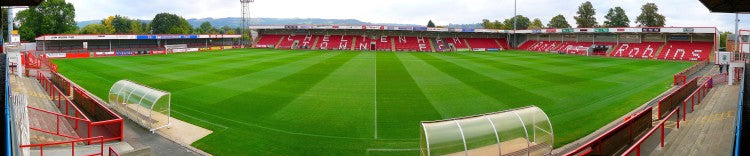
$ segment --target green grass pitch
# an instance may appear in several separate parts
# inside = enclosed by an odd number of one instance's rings
[[[172,93],[172,115],[177,118],[213,130],[212,134],[194,143],[193,146],[215,155],[373,155],[386,154],[417,155],[419,146],[419,122],[473,115],[532,105],[540,107],[550,116],[555,134],[555,148],[564,145],[590,133],[641,105],[669,88],[674,74],[694,63],[577,56],[511,51],[484,53],[469,52],[437,53],[349,52],[245,49],[221,52],[191,53],[167,55],[54,60],[61,73],[98,96],[105,97],[112,84],[120,79],[128,79]]]

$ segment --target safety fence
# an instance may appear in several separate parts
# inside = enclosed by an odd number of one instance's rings
[[[734,156],[738,156],[742,155],[741,151],[742,147],[741,141],[743,136],[743,128],[744,106],[744,102],[746,79],[745,81],[747,74],[747,70],[743,69],[741,78],[740,83],[739,99],[738,101],[735,132],[735,135],[733,147],[733,154]]]
[[[656,148],[645,148],[648,147],[655,146],[658,144],[659,147],[664,147],[665,143],[665,136],[674,130],[666,128],[667,121],[673,121],[671,123],[676,123],[673,125],[677,128],[681,127],[680,126],[680,113],[679,115],[680,108],[676,108],[667,115],[664,120],[660,121],[657,125],[648,131],[644,136],[639,139],[632,146],[620,155],[625,156],[630,156],[632,155],[639,156],[643,153],[651,153]],[[658,137],[652,135],[658,130],[660,130]]]
[[[637,113],[633,116],[628,118],[622,123],[593,139],[587,143],[566,154],[566,156],[591,155],[633,155],[640,156],[641,153],[650,153],[656,148],[643,148],[646,147],[656,147],[657,143],[660,147],[664,147],[665,141],[665,136],[674,130],[667,127],[672,126],[679,129],[680,119],[684,121],[687,115],[687,109],[690,108],[691,112],[694,111],[694,107],[704,99],[713,87],[713,77],[706,77],[706,81],[699,85],[697,83],[699,78],[695,78],[688,82],[683,84],[679,88],[663,98],[659,100],[656,117],[652,119],[652,115],[653,107],[649,107],[644,110]],[[657,121],[661,119],[656,125],[652,125],[652,121]],[[628,148],[623,153],[619,153],[626,147]],[[659,130],[659,135],[653,135]],[[643,134],[644,130],[647,133]]]
[[[60,136],[71,139],[77,139],[82,138],[78,136],[86,136],[88,127],[90,121],[86,120],[86,119],[74,117],[41,109],[29,106],[27,106],[29,116],[33,117],[38,124],[30,124],[29,129],[49,134]],[[48,122],[55,122],[53,124]]]
[[[50,99],[57,104],[59,109],[65,113],[58,113],[31,108],[41,117],[46,117],[46,119],[55,118],[56,124],[54,131],[50,128],[36,127],[33,129],[43,132],[57,135],[69,138],[88,138],[96,136],[103,136],[105,141],[118,140],[122,140],[123,119],[96,100],[89,97],[87,92],[76,86],[74,87],[73,100],[69,98],[49,79],[41,72],[39,72],[37,78],[46,92],[50,95]],[[75,134],[60,132],[60,126],[67,123],[72,126]]]
[[[684,84],[687,80],[687,77],[699,71],[704,67],[708,65],[710,63],[707,61],[702,61],[690,67],[685,69],[674,75],[673,85],[680,85]]]
[[[631,118],[623,122],[579,147],[563,155],[566,156],[593,155],[615,155],[621,148],[629,145],[636,141],[637,137],[650,128],[652,123],[652,107],[649,107],[637,113]]]
[[[689,107],[691,113],[693,112],[696,104],[700,104],[700,103],[711,90],[713,87],[713,77],[705,77],[708,79],[703,83],[694,91],[686,98],[681,102],[683,107],[678,107],[669,112],[667,116],[637,142],[622,154],[622,156],[639,156],[643,153],[648,154],[657,149],[657,142],[658,144],[658,148],[663,148],[665,143],[665,136],[670,133],[674,129],[669,129],[664,126],[672,126],[668,124],[675,123],[674,128],[680,128],[680,117],[682,116],[682,120],[685,121],[687,117],[687,111]],[[660,130],[660,135],[658,137],[652,135],[658,130]],[[676,114],[676,119],[672,116]],[[682,115],[679,114],[682,109]]]
[[[109,147],[108,150],[108,155],[111,156],[120,156],[118,152],[115,151],[117,150],[115,150],[111,147]]]
[[[48,55],[44,53],[37,51],[27,51],[22,53],[23,57],[22,62],[26,68],[35,69],[40,69],[45,66],[50,68],[48,69],[52,71],[57,71],[57,65],[51,62]]]
[[[69,144],[70,146],[71,152],[70,156],[76,155],[75,149],[77,143],[83,143],[98,142],[100,147],[100,149],[98,153],[93,153],[85,154],[83,155],[90,156],[103,156],[104,152],[104,141],[105,143],[104,137],[100,136],[96,136],[98,137],[84,138],[76,139],[68,141],[57,142],[49,143],[36,144],[24,145],[20,145],[20,148],[30,148],[39,152],[39,156],[44,156],[44,148],[47,147],[53,146],[57,148],[58,146],[65,145]],[[80,155],[82,154],[77,154]]]
[[[707,77],[707,79],[704,83],[699,86],[697,90],[696,90],[692,93],[682,102],[683,104],[683,116],[687,117],[686,116],[687,110],[687,106],[690,106],[690,112],[693,112],[696,104],[699,104],[713,87],[713,78],[711,77]]]
[[[657,112],[658,119],[662,119],[670,112],[677,107],[693,92],[698,88],[697,82],[699,77],[697,77],[692,79],[692,80],[688,82],[683,84],[674,91],[658,101],[658,105]]]
[[[70,88],[72,88],[69,82],[70,81],[68,81],[58,73],[56,72],[52,72],[50,76],[51,78],[52,84],[56,85],[62,92],[64,96],[70,96],[71,94]]]

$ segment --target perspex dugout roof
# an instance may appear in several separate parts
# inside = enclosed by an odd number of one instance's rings
[[[433,121],[425,121],[421,123],[421,141],[420,145],[421,155],[534,155],[550,155],[553,148],[554,140],[554,136],[550,121],[546,114],[539,108],[535,106],[531,106],[509,110],[473,116],[445,120]]]

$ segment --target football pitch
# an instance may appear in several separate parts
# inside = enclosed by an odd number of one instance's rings
[[[191,145],[214,155],[418,155],[420,121],[445,119],[493,112],[531,105],[538,106],[549,115],[555,134],[555,147],[562,146],[588,134],[615,120],[670,88],[673,75],[694,63],[578,56],[512,51],[483,53],[471,52],[437,53],[372,52],[308,51],[255,49],[244,49],[219,52],[189,53],[166,55],[53,60],[59,67],[60,73],[100,97],[107,97],[109,88],[118,80],[127,79],[172,93],[172,117],[212,130],[211,134]]]

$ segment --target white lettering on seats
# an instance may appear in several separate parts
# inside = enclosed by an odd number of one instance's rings
[[[696,61],[694,60],[700,60],[701,58],[699,54],[702,53],[702,50],[694,50],[692,53],[693,56],[690,60]]]
[[[303,41],[303,45],[301,46],[307,47],[310,42],[311,38],[312,40],[312,35],[306,35]]]
[[[426,49],[426,45],[424,39],[424,37],[420,37],[422,36],[418,37],[417,36],[417,40],[420,52],[421,51],[425,51]]]
[[[652,45],[648,45],[646,49],[647,50],[644,50],[642,54],[642,58],[650,58],[653,54],[655,50],[650,46]]]
[[[348,40],[346,40],[344,35],[341,36],[341,41],[339,45],[339,50],[343,50],[347,49],[348,45]]]
[[[632,58],[636,55],[634,54],[638,54],[640,52],[640,48],[634,48],[630,50],[628,54],[629,55],[627,56]]]
[[[324,38],[323,39],[322,42],[320,46],[320,49],[327,49],[328,44],[330,36],[331,35],[326,35],[322,37]]]
[[[367,42],[368,37],[367,39],[368,36],[364,35],[363,35],[359,45],[359,49],[361,50],[365,50],[368,49],[369,46],[367,46],[371,43]]]
[[[671,51],[672,47],[670,44],[670,47],[669,47],[664,55],[664,58],[662,59],[669,59],[666,57],[668,57]]]
[[[629,44],[624,44],[622,45],[621,45],[615,53],[614,56],[622,56],[623,52],[627,49],[629,48]]]
[[[436,38],[436,42],[438,50],[442,51],[444,48],[443,42],[442,39]]]
[[[685,49],[678,49],[676,50],[675,51],[675,52],[672,58],[673,60],[677,60],[677,55],[680,54],[679,60],[682,60],[684,57],[685,53]]]

